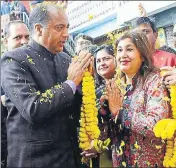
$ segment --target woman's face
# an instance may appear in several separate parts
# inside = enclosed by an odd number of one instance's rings
[[[96,69],[98,74],[105,79],[111,79],[114,75],[116,67],[116,62],[114,61],[116,61],[114,56],[110,55],[103,49],[99,51],[98,50],[96,57]]]
[[[127,39],[120,40],[120,41],[117,47],[117,54],[116,61],[117,59],[117,64],[123,73],[124,73],[129,76],[132,76],[136,74],[139,70],[142,64],[142,60],[141,55],[139,51],[133,43],[131,39],[129,38],[125,38]]]

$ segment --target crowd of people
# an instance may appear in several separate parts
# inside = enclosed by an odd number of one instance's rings
[[[157,37],[157,30],[153,21],[142,12],[142,16],[137,18],[133,26],[133,30],[128,31],[116,40],[115,48],[110,44],[104,44],[100,46],[94,46],[92,37],[82,34],[78,35],[75,39],[77,57],[73,60],[67,53],[63,52],[65,43],[69,36],[68,32],[69,24],[68,18],[64,10],[53,4],[42,5],[34,7],[29,16],[29,29],[23,22],[18,20],[9,22],[5,29],[4,38],[4,42],[8,49],[1,57],[1,130],[1,167],[45,167],[50,168],[54,167],[83,168],[91,167],[95,168],[104,167],[162,167],[166,144],[154,135],[153,128],[158,121],[170,117],[171,109],[170,103],[163,98],[170,96],[170,85],[176,85],[176,54],[158,49],[154,49]],[[93,148],[83,151],[80,150],[78,141],[79,123],[82,100],[82,82],[85,71],[91,66],[93,66],[93,70],[92,74],[95,80],[96,94],[96,99],[98,111],[98,124],[100,131],[99,139],[104,141],[110,137],[111,141],[108,148],[100,152]],[[83,163],[81,161],[82,156],[91,159],[91,162]],[[117,84],[117,79],[124,86],[122,91]],[[162,77],[160,73],[162,69],[167,71]],[[176,31],[175,28],[173,34],[175,35]]]

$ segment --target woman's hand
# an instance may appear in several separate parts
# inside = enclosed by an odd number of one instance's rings
[[[119,115],[118,114],[120,110],[122,105],[122,101],[123,99],[120,93],[120,91],[117,86],[115,82],[115,79],[110,79],[112,80],[106,80],[106,92],[100,99],[100,101],[106,100],[108,101],[109,109],[113,116]]]

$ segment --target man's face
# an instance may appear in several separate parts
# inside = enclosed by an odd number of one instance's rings
[[[81,37],[81,38],[78,39],[76,43],[76,48],[75,49],[77,54],[84,48],[87,46],[91,45],[91,42],[88,40],[86,40]]]
[[[40,44],[44,46],[47,50],[55,54],[64,50],[63,49],[65,43],[68,38],[69,34],[68,33],[68,28],[69,24],[68,23],[68,19],[66,15],[63,11],[59,11],[55,10],[56,11],[51,11],[50,13],[52,20],[50,21],[49,22],[47,27],[45,29],[43,26],[42,31],[43,32],[39,35],[41,36],[39,42],[40,40]]]
[[[5,40],[4,40],[6,47],[7,45],[8,51],[9,51],[16,48],[23,46],[23,45],[28,43],[29,41],[29,31],[27,27],[24,23],[16,23],[11,25],[10,24],[9,33],[9,37],[5,38]]]
[[[150,24],[142,24],[138,26],[137,29],[138,29],[145,33],[152,48],[153,49],[155,49],[155,44],[157,37],[157,33],[153,32],[152,28],[151,28]]]

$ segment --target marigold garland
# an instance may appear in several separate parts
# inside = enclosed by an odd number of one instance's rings
[[[96,102],[95,87],[94,80],[90,72],[87,70],[84,74],[82,85],[82,91],[83,97],[81,111],[80,125],[79,140],[79,147],[83,150],[87,150],[92,148],[92,142],[97,141],[98,141],[99,135],[100,135],[100,131],[98,127],[98,121],[97,114],[98,116],[98,111],[96,107]],[[87,162],[88,160],[83,157],[82,162]]]
[[[115,77],[116,81],[116,84],[118,88],[121,92],[121,93],[123,97],[126,93],[126,90],[127,84],[124,83],[121,77],[121,72],[120,68],[116,68],[116,73]]]
[[[160,137],[164,140],[167,139],[166,150],[166,152],[164,157],[163,166],[166,167],[176,167],[176,85],[172,85],[171,87],[170,85],[170,95],[171,99],[170,103],[172,108],[172,119],[165,119],[158,121],[153,130],[155,134],[156,137]],[[164,72],[162,70],[161,74],[162,76]],[[166,101],[168,101],[167,99]]]

